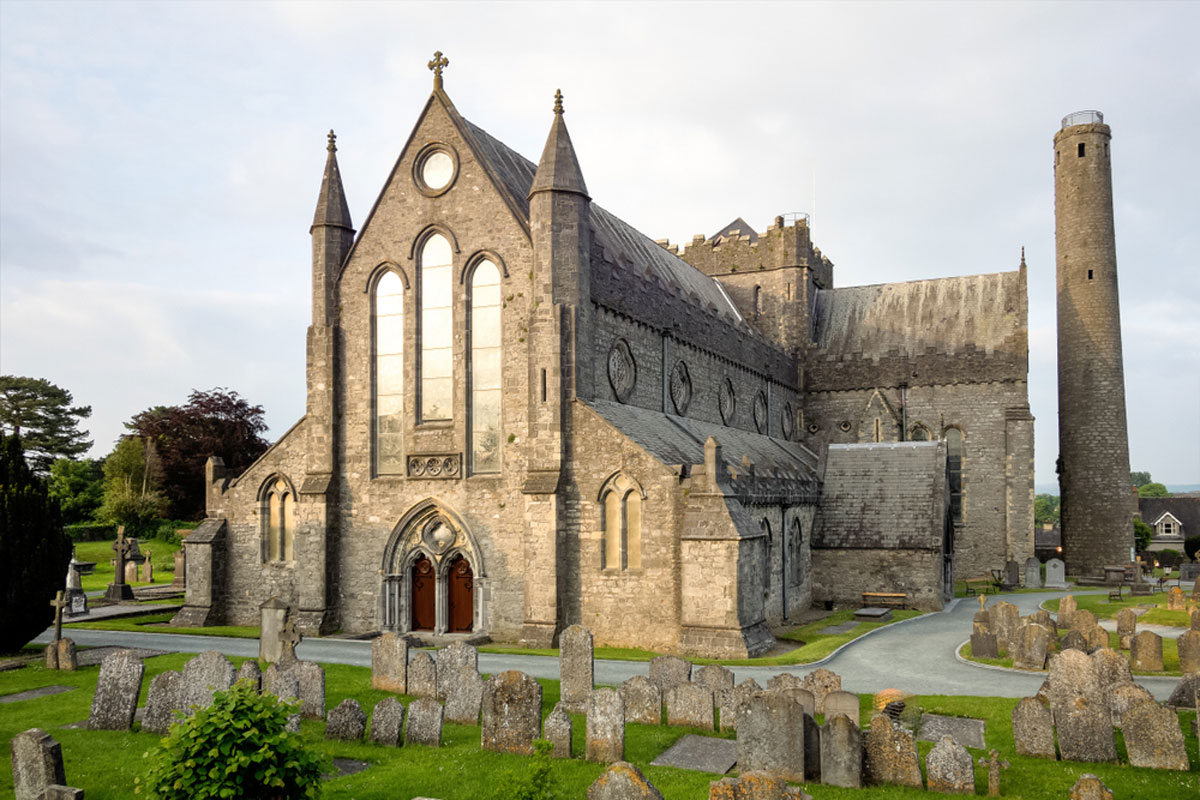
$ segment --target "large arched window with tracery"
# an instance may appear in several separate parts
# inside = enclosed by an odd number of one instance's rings
[[[404,338],[404,287],[401,278],[393,271],[387,270],[381,276],[375,286],[374,309],[375,352],[374,357],[374,448],[376,474],[401,474],[403,470]]]
[[[421,354],[420,365],[420,416],[422,422],[452,419],[453,413],[453,296],[452,253],[449,241],[441,234],[433,234],[424,242],[420,257],[420,300],[421,304],[420,327]]]
[[[502,348],[500,272],[491,260],[482,260],[474,269],[471,280],[470,317],[471,344],[469,377],[470,395],[471,471],[475,473],[494,473],[500,471],[500,444]]]
[[[642,511],[643,494],[641,489],[628,475],[618,474],[609,480],[601,494],[601,500],[604,511],[603,528],[602,569],[641,569]]]
[[[262,496],[266,561],[275,562],[294,562],[295,522],[295,497],[286,481],[279,477],[274,477],[265,485]]]

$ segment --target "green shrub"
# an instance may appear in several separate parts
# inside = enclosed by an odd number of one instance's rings
[[[319,756],[305,747],[299,736],[285,731],[289,715],[297,712],[295,704],[283,703],[270,694],[259,694],[246,682],[240,682],[229,690],[215,692],[212,705],[171,726],[170,732],[155,749],[144,754],[151,764],[144,779],[136,778],[137,791],[162,800],[206,800],[210,798],[254,798],[258,800],[285,800],[320,797],[323,764]]]
[[[96,523],[79,523],[65,526],[64,531],[73,542],[109,541],[117,538],[116,526],[112,524]]]
[[[1186,539],[1184,545],[1184,552],[1191,561],[1197,561],[1197,553],[1200,552],[1200,536],[1193,536]]]
[[[1178,567],[1183,560],[1183,554],[1174,549],[1164,549],[1153,553],[1161,567]]]
[[[508,770],[499,780],[495,800],[549,800],[558,796],[553,792],[554,784],[553,767],[551,758],[552,746],[550,740],[540,739],[534,742],[535,753],[527,762],[523,769]]]

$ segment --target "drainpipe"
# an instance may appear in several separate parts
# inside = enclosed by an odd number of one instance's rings
[[[901,396],[902,426],[900,441],[907,441],[907,390],[908,386],[906,382],[900,384]]]

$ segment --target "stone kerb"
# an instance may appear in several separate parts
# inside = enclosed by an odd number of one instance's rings
[[[171,724],[175,721],[175,712],[183,709],[180,687],[181,674],[176,671],[164,671],[153,678],[149,686],[141,724],[141,730],[162,735],[167,733]]]
[[[538,682],[527,674],[512,669],[492,676],[485,685],[483,693],[481,743],[482,749],[503,752],[530,755],[534,753],[533,742],[540,736],[541,720],[542,688]]]
[[[674,726],[691,726],[710,730],[714,730],[714,694],[708,687],[696,684],[685,683],[672,686],[665,693],[667,724]]]
[[[144,675],[144,663],[129,650],[119,650],[107,656],[102,662],[87,727],[93,730],[128,730],[132,725]]]
[[[580,714],[587,708],[593,690],[594,674],[594,652],[593,637],[587,629],[579,625],[572,625],[565,629],[560,636],[560,653],[559,660],[561,695],[561,701],[567,710]]]
[[[914,738],[910,732],[896,726],[885,715],[877,714],[872,719],[869,727],[864,734],[864,782],[869,785],[896,785],[922,788],[922,778]]]
[[[761,771],[786,780],[805,781],[804,711],[799,704],[782,692],[765,691],[753,693],[739,713],[737,726],[738,766],[740,771]]]
[[[689,661],[673,656],[660,656],[650,660],[649,671],[649,678],[654,683],[665,693],[673,686],[690,682],[693,665]]]
[[[820,755],[822,783],[847,788],[862,788],[862,735],[857,722],[857,714],[854,722],[843,713],[835,712],[827,713],[826,722],[821,731],[819,751]]]
[[[202,653],[189,660],[184,666],[180,683],[180,689],[184,712],[190,715],[195,709],[206,708],[212,703],[214,691],[226,691],[232,686],[236,673],[232,664],[220,651],[210,650]]]
[[[926,784],[929,791],[958,794],[974,794],[974,761],[964,746],[957,743],[950,735],[944,735],[926,755]]]
[[[15,800],[42,800],[48,788],[53,785],[66,784],[61,745],[42,729],[32,728],[16,735],[10,743]]]
[[[401,746],[403,742],[403,733],[406,710],[402,703],[394,697],[387,697],[375,705],[371,716],[370,739],[375,744],[394,747]]]
[[[1136,767],[1146,767],[1158,769],[1186,771],[1189,767],[1187,752],[1177,713],[1153,701],[1138,703],[1123,716],[1122,730],[1130,765]]]
[[[626,722],[634,722],[643,724],[660,725],[662,721],[662,693],[659,687],[644,676],[639,675],[627,679],[621,687]]]
[[[372,688],[399,694],[407,694],[408,645],[406,640],[392,632],[385,632],[372,641]]]
[[[622,761],[624,757],[625,733],[624,706],[620,692],[614,689],[604,688],[592,691],[587,708],[585,756],[586,760],[607,763]]]

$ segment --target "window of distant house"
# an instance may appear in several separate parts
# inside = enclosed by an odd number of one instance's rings
[[[947,464],[949,475],[951,509],[952,517],[955,522],[961,522],[963,517],[963,467],[964,445],[962,432],[956,428],[948,428],[945,432],[945,438],[947,445]]]
[[[603,511],[603,534],[602,569],[639,569],[641,565],[642,504],[643,496],[641,489],[632,479],[623,474],[618,474],[609,480],[601,496]]]
[[[277,562],[281,561],[289,562],[294,560],[295,521],[295,497],[287,483],[281,478],[276,477],[269,481],[263,498],[266,541],[266,557],[268,561]]]
[[[471,470],[476,473],[492,473],[500,471],[500,436],[502,351],[500,274],[496,265],[490,260],[483,260],[474,269],[471,282],[470,325],[471,342],[470,365]]]
[[[401,279],[394,271],[386,270],[375,286],[374,311],[375,352],[374,357],[374,453],[376,474],[399,474],[403,472],[403,429],[404,379],[404,287]]]
[[[1169,536],[1174,535],[1174,529],[1173,524],[1169,521],[1163,521],[1163,534]]]
[[[435,233],[423,245],[420,257],[420,297],[421,305],[420,328],[421,353],[420,366],[420,417],[422,422],[452,419],[453,408],[453,289],[451,248],[448,239]]]

